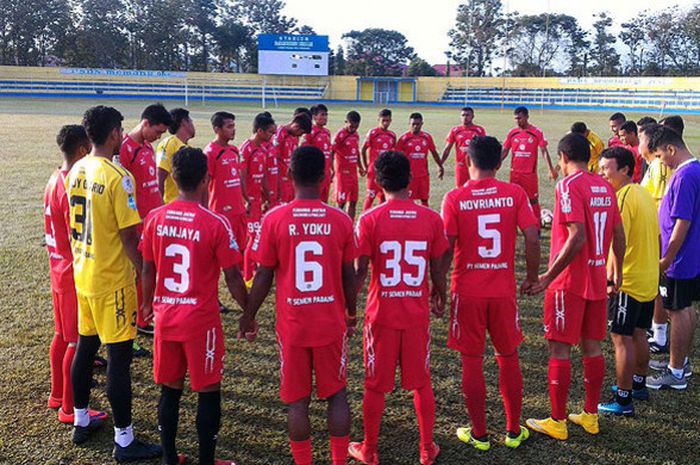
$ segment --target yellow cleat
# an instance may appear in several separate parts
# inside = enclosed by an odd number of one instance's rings
[[[525,441],[529,438],[529,430],[521,425],[520,430],[520,434],[516,437],[512,437],[506,434],[505,439],[505,445],[510,448],[514,449],[517,448]]]
[[[580,426],[587,432],[592,435],[596,435],[600,432],[599,425],[599,418],[598,414],[591,414],[583,411],[579,414],[569,414],[568,418],[571,422]]]
[[[463,442],[467,444],[471,445],[478,450],[484,451],[488,451],[490,448],[490,443],[488,440],[484,441],[474,438],[471,432],[471,428],[467,427],[459,427],[456,432],[458,438]]]
[[[250,278],[252,279],[245,281],[245,285],[248,290],[252,289],[254,278]]]
[[[556,420],[550,417],[542,420],[533,419],[529,419],[525,422],[529,428],[536,432],[547,435],[555,439],[564,441],[568,439],[568,430],[566,420]]]

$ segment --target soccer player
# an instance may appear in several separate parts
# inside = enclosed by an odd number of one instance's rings
[[[648,116],[644,116],[639,119],[636,124],[640,130],[645,126],[651,124],[657,124],[657,122],[655,118]]]
[[[184,464],[184,456],[178,456],[175,443],[178,425],[180,399],[183,391],[185,374],[189,373],[191,388],[198,393],[196,428],[199,441],[199,463],[203,465],[234,465],[234,461],[214,460],[216,442],[221,418],[221,384],[224,354],[224,336],[217,299],[219,274],[222,268],[230,295],[245,309],[246,291],[238,266],[242,260],[233,232],[226,217],[206,209],[208,185],[207,174],[210,163],[201,150],[183,146],[172,158],[172,175],[179,189],[178,197],[171,203],[150,213],[145,222],[142,247],[143,259],[143,285],[144,303],[141,309],[144,319],[156,318],[158,322],[154,339],[154,379],[161,387],[158,415],[164,465]]]
[[[443,151],[442,160],[443,167],[449,156],[452,148],[456,143],[455,152],[455,181],[456,187],[460,187],[469,180],[469,173],[467,163],[467,150],[472,140],[478,136],[485,136],[486,132],[484,128],[473,123],[474,115],[474,110],[470,107],[465,107],[461,109],[461,116],[462,124],[451,129],[446,139],[446,145]]]
[[[343,212],[320,201],[325,162],[323,154],[318,148],[306,146],[295,149],[291,161],[291,174],[296,194],[295,200],[272,210],[265,216],[261,230],[253,245],[258,268],[245,312],[240,321],[240,334],[255,334],[255,317],[276,276],[276,329],[280,360],[280,398],[288,407],[288,430],[292,455],[297,465],[310,465],[312,461],[312,446],[310,436],[309,404],[312,392],[312,378],[315,379],[317,397],[328,401],[327,417],[333,465],[344,465],[348,454],[350,419],[346,390],[346,376],[348,359],[347,342],[356,325],[356,300],[354,270],[355,246],[352,220]]]
[[[529,110],[525,107],[519,107],[514,110],[514,116],[517,126],[509,132],[503,145],[501,160],[505,159],[512,148],[513,154],[510,175],[510,182],[520,185],[525,191],[530,201],[536,218],[540,219],[540,209],[538,189],[538,175],[537,171],[538,153],[538,147],[547,163],[551,180],[557,180],[558,172],[552,164],[547,147],[548,142],[541,130],[529,123]]]
[[[331,182],[333,178],[333,165],[331,145],[332,145],[331,137],[331,133],[326,127],[328,120],[328,108],[323,104],[319,104],[311,107],[310,111],[313,118],[313,124],[311,132],[304,135],[302,146],[310,145],[319,148],[324,154],[326,162],[324,176],[324,182],[321,194],[321,200],[328,204]]]
[[[607,282],[616,292],[622,283],[622,268],[625,251],[625,236],[614,192],[608,182],[587,170],[590,153],[590,145],[586,138],[572,132],[561,139],[558,146],[559,165],[565,178],[557,183],[549,268],[529,291],[532,295],[544,291],[544,326],[550,354],[548,380],[551,409],[551,417],[542,420],[528,419],[526,423],[531,429],[559,440],[566,440],[568,436],[566,408],[571,376],[571,346],[579,343],[583,355],[585,406],[582,414],[569,414],[568,419],[592,435],[599,433],[598,410],[605,370],[600,341],[605,340],[607,329]],[[614,275],[607,275],[606,264],[612,241]]]
[[[396,135],[393,131],[389,130],[392,120],[392,111],[386,108],[379,111],[377,127],[371,129],[367,134],[361,150],[360,167],[360,174],[367,177],[366,197],[363,206],[363,212],[372,207],[374,200],[377,196],[380,203],[384,201],[382,188],[377,185],[374,170],[374,162],[382,153],[394,149],[397,141]],[[369,160],[367,153],[369,150]]]
[[[371,262],[372,272],[366,310],[364,331],[365,389],[363,405],[364,441],[350,444],[349,455],[366,464],[378,464],[377,446],[386,393],[394,391],[396,366],[401,366],[401,386],[407,390],[412,390],[420,433],[420,464],[432,465],[439,453],[439,446],[433,442],[433,428],[435,420],[435,402],[430,373],[430,296],[433,301],[433,313],[439,317],[443,314],[446,297],[446,281],[443,261],[448,245],[442,221],[438,214],[411,201],[408,189],[410,178],[410,162],[404,154],[389,150],[378,157],[374,164],[377,183],[384,191],[386,202],[362,214],[358,224],[358,258],[355,262],[359,288],[364,285]],[[428,269],[433,287],[429,291]]]
[[[172,166],[172,158],[179,149],[187,144],[190,139],[194,138],[196,132],[194,124],[189,115],[189,111],[182,108],[176,108],[170,111],[171,119],[169,130],[171,135],[162,140],[158,145],[156,152],[158,183],[158,189],[163,199],[164,203],[168,203],[176,198],[178,194],[176,185],[171,176]]]
[[[622,146],[632,152],[635,159],[635,167],[633,175],[633,182],[639,184],[641,182],[645,169],[645,162],[639,152],[639,142],[637,125],[632,121],[627,121],[621,125],[619,131],[619,137],[623,145]]]
[[[294,195],[293,184],[289,174],[292,153],[299,146],[299,137],[311,132],[312,128],[312,122],[308,112],[310,110],[304,108],[296,110],[291,122],[278,128],[273,140],[273,144],[276,150],[280,175],[279,184],[279,190],[280,202],[287,203],[294,199]]]
[[[266,181],[268,188],[268,198],[266,205],[263,205],[263,212],[278,205],[279,201],[279,178],[280,174],[279,169],[279,162],[277,158],[277,152],[272,142],[272,139],[262,142],[262,146],[267,153],[266,160]],[[272,119],[272,113],[265,111],[257,114]]]
[[[135,180],[136,199],[138,212],[142,221],[151,210],[162,205],[163,201],[159,190],[154,151],[152,143],[160,138],[168,129],[173,121],[170,114],[162,104],[154,104],[146,107],[141,114],[141,121],[124,137],[118,159],[120,164],[131,173]],[[153,335],[153,326],[145,323],[138,313],[137,318],[137,330],[145,334]],[[148,356],[148,352],[135,342],[135,355]],[[140,290],[137,286],[140,304]],[[141,231],[141,225],[139,225],[139,234]]]
[[[672,115],[662,119],[659,124],[670,128],[682,136],[684,131],[684,127],[685,127],[683,119],[680,115]]]
[[[609,288],[608,313],[612,340],[615,348],[616,374],[615,396],[612,401],[599,405],[599,413],[630,416],[635,415],[632,399],[647,400],[649,396],[646,386],[646,377],[649,367],[649,348],[646,332],[651,326],[654,304],[658,291],[659,230],[656,206],[649,192],[641,186],[632,182],[632,177],[636,163],[632,152],[622,147],[618,146],[604,151],[600,162],[601,174],[615,189],[626,238],[622,285],[616,294]],[[609,259],[608,266],[613,264]]]
[[[68,199],[65,185],[68,174],[74,164],[91,151],[91,145],[84,128],[79,125],[67,125],[62,127],[57,136],[56,141],[63,155],[63,163],[51,176],[46,187],[44,197],[45,229],[45,239],[48,253],[54,314],[55,332],[50,348],[51,392],[47,406],[52,409],[58,409],[58,418],[61,423],[74,424],[73,405],[73,390],[70,373],[78,339],[78,308],[73,271],[73,259],[70,241],[71,234]],[[106,412],[89,411],[89,416],[106,418]]]
[[[647,379],[647,387],[654,389],[670,388],[676,390],[684,390],[687,386],[686,378],[692,374],[688,358],[698,317],[692,304],[700,299],[700,215],[700,163],[688,149],[679,133],[667,126],[652,126],[648,133],[648,148],[651,153],[660,158],[662,162],[675,171],[670,181],[667,194],[663,198],[659,212],[659,219],[661,231],[661,258],[659,266],[661,272],[660,293],[663,299],[663,307],[669,312],[671,325],[670,350],[670,360],[667,367],[663,368],[659,375]]]
[[[500,387],[507,419],[506,446],[515,449],[530,436],[528,430],[520,425],[523,381],[519,363],[518,347],[523,340],[516,298],[515,255],[518,228],[525,237],[526,279],[521,286],[521,293],[536,285],[540,254],[538,220],[534,215],[526,194],[520,186],[496,180],[496,173],[500,166],[501,145],[494,137],[478,136],[469,144],[467,163],[470,178],[463,186],[455,188],[445,196],[442,208],[446,231],[455,260],[451,283],[452,305],[448,346],[461,354],[463,392],[472,427],[457,428],[457,438],[485,452],[490,446],[486,425],[486,388],[483,370],[483,359],[487,331],[494,346],[500,371]]]
[[[204,150],[207,160],[209,180],[208,187],[208,208],[213,211],[223,216],[228,220],[235,237],[237,244],[245,244],[247,225],[245,204],[251,203],[242,188],[238,148],[229,143],[235,139],[236,131],[235,115],[222,111],[213,114],[211,118],[212,127],[215,133],[215,139],[206,146]]]
[[[142,460],[160,456],[162,452],[160,446],[142,442],[134,437],[132,426],[131,364],[134,338],[136,333],[137,298],[135,284],[136,270],[140,270],[142,259],[138,250],[139,236],[136,228],[140,221],[135,196],[135,183],[130,173],[112,162],[112,157],[119,153],[123,136],[121,122],[123,117],[115,108],[98,106],[88,109],[83,118],[83,125],[93,145],[91,153],[76,163],[70,171],[66,186],[69,201],[74,273],[78,305],[78,343],[71,373],[74,395],[75,412],[73,442],[77,444],[84,443],[101,424],[101,420],[90,418],[88,411],[94,356],[102,343],[106,344],[109,358],[107,373],[107,393],[114,420],[114,458],[118,461]]]
[[[259,230],[265,202],[270,203],[269,194],[270,190],[267,177],[268,169],[267,161],[270,153],[268,144],[274,135],[277,128],[273,119],[263,114],[258,114],[255,118],[253,124],[253,135],[242,144],[240,148],[241,163],[240,168],[240,176],[248,203],[246,204],[247,224],[247,237],[244,250],[244,278],[247,285],[251,285],[256,265],[252,255],[251,246]]]
[[[399,139],[396,145],[396,149],[406,155],[410,161],[411,169],[411,182],[409,189],[411,199],[420,201],[424,206],[428,206],[430,183],[428,164],[428,154],[430,153],[438,167],[438,176],[441,181],[445,173],[442,164],[442,160],[437,152],[435,144],[432,137],[429,133],[422,131],[423,121],[423,116],[419,113],[412,113],[409,117],[409,131],[403,134]]]
[[[358,197],[358,169],[362,173],[362,168],[358,165],[359,143],[359,136],[357,131],[361,120],[360,114],[356,111],[350,111],[346,115],[344,128],[340,129],[334,138],[332,148],[335,167],[335,201],[342,211],[348,204],[347,213],[354,222]]]
[[[608,141],[608,147],[613,147],[619,145],[624,145],[619,136],[619,130],[621,126],[625,123],[626,119],[625,114],[618,112],[611,114],[609,121],[609,125],[612,135]]]
[[[604,143],[596,133],[587,128],[586,124],[582,122],[577,122],[572,124],[570,131],[573,133],[577,133],[586,137],[590,144],[591,152],[591,158],[588,164],[588,168],[589,172],[598,174],[600,168],[599,164],[600,156],[605,147]]]

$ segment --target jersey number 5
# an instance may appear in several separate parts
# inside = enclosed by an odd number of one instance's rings
[[[502,248],[500,231],[494,228],[489,228],[489,226],[499,224],[501,220],[501,214],[488,214],[478,216],[478,233],[481,238],[493,241],[491,247],[479,246],[478,251],[479,256],[483,258],[496,258],[501,254]]]

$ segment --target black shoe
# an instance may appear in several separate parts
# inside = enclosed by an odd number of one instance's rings
[[[146,349],[141,346],[135,339],[133,342],[133,355],[134,357],[143,358],[150,357],[151,353]]]
[[[219,310],[221,314],[228,314],[231,310],[231,309],[227,307],[220,301],[219,302]]]
[[[88,425],[84,427],[78,426],[74,426],[72,440],[74,444],[79,445],[85,443],[89,439],[93,432],[94,432],[101,428],[103,424],[103,419],[95,417],[90,417],[90,421]]]
[[[154,336],[154,326],[151,322],[145,326],[137,326],[137,331],[142,334],[150,336]]]
[[[113,458],[118,462],[126,462],[146,460],[162,456],[162,449],[161,445],[146,443],[135,438],[128,446],[122,447],[115,443],[113,453]]]
[[[106,367],[108,363],[106,359],[98,355],[95,355],[93,365],[94,369],[95,368],[101,369]]]

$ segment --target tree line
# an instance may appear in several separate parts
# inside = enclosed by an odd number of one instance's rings
[[[285,0],[0,0],[0,64],[26,66],[57,66],[195,71],[257,72],[257,35],[261,33],[280,33],[314,34],[313,28],[283,14]],[[469,0],[458,7],[453,28],[449,32],[449,48],[446,59],[461,68],[460,75],[481,76],[531,76],[554,75],[589,76],[700,75],[700,3],[687,10],[673,8],[656,11],[639,11],[634,20],[622,24],[619,34],[612,33],[612,19],[607,12],[595,12],[592,30],[584,30],[574,16],[554,13],[527,15],[505,11],[502,0]],[[431,65],[417,55],[402,32],[377,28],[369,28],[361,31],[352,30],[342,36],[343,43],[330,53],[330,73],[338,75],[398,76],[404,74],[415,76],[436,75]]]

